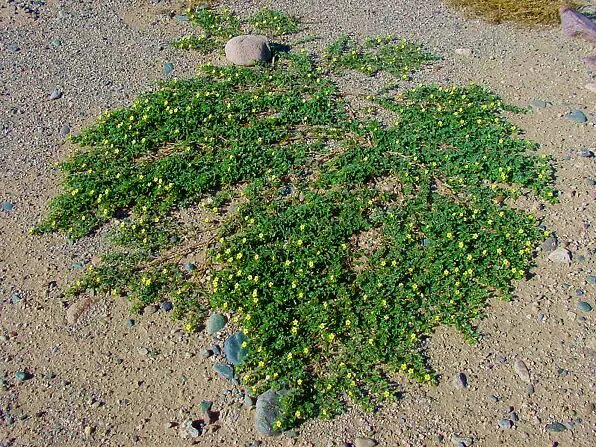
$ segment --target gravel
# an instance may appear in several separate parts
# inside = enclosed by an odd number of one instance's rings
[[[68,268],[73,262],[105,251],[104,231],[71,244],[63,236],[31,237],[26,231],[47,212],[47,202],[57,191],[62,178],[54,166],[73,150],[60,131],[65,125],[75,135],[104,111],[127,105],[140,93],[164,78],[163,62],[172,62],[176,78],[192,76],[202,59],[198,54],[172,49],[168,42],[188,31],[189,24],[172,18],[183,11],[174,0],[107,0],[99,2],[47,1],[29,13],[12,1],[0,8],[1,95],[0,108],[0,201],[12,203],[15,209],[0,211],[0,289],[0,332],[8,338],[2,345],[3,368],[9,372],[25,368],[42,373],[33,380],[14,385],[13,372],[5,377],[7,392],[0,395],[6,439],[50,447],[68,445],[164,445],[182,447],[190,444],[154,420],[161,414],[164,421],[177,420],[180,425],[198,411],[196,397],[213,399],[232,384],[215,378],[210,360],[184,354],[208,349],[215,341],[205,340],[204,333],[188,334],[166,314],[143,312],[132,332],[121,323],[130,317],[128,300],[102,296],[74,325],[63,325],[68,302],[60,293],[80,275]],[[481,342],[470,346],[456,330],[441,330],[428,338],[428,353],[436,372],[473,371],[473,391],[455,392],[450,382],[433,387],[403,383],[404,398],[371,415],[355,410],[326,423],[312,421],[302,426],[296,445],[337,445],[374,430],[379,444],[444,445],[430,440],[447,433],[460,433],[464,437],[451,445],[527,445],[551,445],[555,434],[544,434],[546,423],[591,403],[593,368],[590,313],[580,325],[576,320],[574,290],[583,287],[591,300],[595,241],[593,212],[595,157],[578,157],[578,149],[594,147],[594,120],[579,124],[564,117],[571,111],[592,111],[594,94],[582,87],[593,80],[579,59],[593,52],[590,44],[567,38],[558,29],[525,30],[504,24],[496,26],[454,15],[440,0],[368,1],[278,0],[274,6],[301,17],[307,29],[303,33],[322,37],[303,47],[318,51],[343,32],[359,35],[392,34],[413,39],[444,58],[400,86],[435,80],[445,85],[475,82],[488,87],[508,102],[524,107],[537,98],[548,103],[545,109],[511,118],[526,132],[523,136],[541,143],[538,153],[552,156],[557,167],[556,186],[560,201],[534,212],[547,229],[557,233],[559,244],[585,262],[549,263],[542,252],[531,275],[516,287],[513,302],[491,300],[487,319],[480,323]],[[243,445],[255,439],[250,410],[240,409],[235,424],[218,423],[219,431],[200,436],[201,445]],[[496,428],[495,406],[507,401],[520,401],[520,430],[503,431]],[[371,79],[355,74],[340,86],[354,99],[392,80],[382,76]],[[511,370],[512,358],[530,359],[536,388],[530,399],[526,393],[527,383]],[[574,426],[572,445],[591,445],[593,437],[588,421]],[[269,3],[263,0],[240,0],[223,2],[246,15]],[[98,410],[84,405],[90,394],[114,397]],[[25,290],[27,299],[16,306],[6,305],[10,290]],[[138,349],[150,345],[160,356],[138,356]],[[91,441],[81,439],[86,426],[96,427]],[[563,379],[555,373],[559,364],[574,374]],[[34,415],[41,409],[47,409],[46,416],[21,419],[21,415]],[[471,57],[454,54],[455,49],[471,49]],[[522,197],[518,203],[523,209],[534,206]],[[59,99],[49,100],[55,88],[63,94]],[[487,395],[499,396],[497,404],[484,400]],[[57,376],[45,379],[49,369]],[[539,312],[548,317],[539,322]]]

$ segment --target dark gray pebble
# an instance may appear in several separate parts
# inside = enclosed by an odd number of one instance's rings
[[[169,301],[165,301],[161,303],[160,307],[162,311],[168,312],[172,310],[173,308],[173,306],[171,302]]]
[[[163,72],[165,76],[169,76],[174,70],[174,65],[170,62],[168,62],[164,64],[163,68]]]
[[[579,152],[580,157],[589,158],[593,157],[594,155],[594,153],[590,150],[584,150]]]
[[[582,111],[578,110],[574,110],[566,115],[566,118],[576,123],[583,124],[581,123],[585,123],[588,121],[587,117]]]
[[[529,103],[529,104],[531,108],[536,109],[542,109],[547,107],[548,105],[548,103],[546,101],[542,100],[534,100]]]
[[[456,374],[453,379],[453,385],[458,389],[462,390],[468,388],[468,380],[466,374],[462,372]]]
[[[583,312],[590,312],[592,311],[592,307],[588,302],[584,301],[580,301],[577,305],[577,309]]]
[[[60,135],[64,137],[68,135],[69,135],[71,130],[69,126],[65,125],[61,128],[60,133]]]
[[[546,425],[546,430],[553,432],[562,432],[567,430],[567,427],[561,423],[557,422],[553,422]]]
[[[56,100],[62,97],[63,96],[63,92],[57,88],[55,88],[50,94],[49,99],[52,100]]]
[[[219,374],[222,378],[229,380],[233,380],[234,378],[234,372],[233,368],[229,365],[222,363],[217,363],[213,365],[213,367],[214,371]]]
[[[15,379],[20,382],[27,380],[31,377],[30,376],[26,371],[17,371],[15,374]]]
[[[510,429],[512,428],[514,424],[512,423],[514,422],[509,419],[502,419],[498,421],[498,424],[499,428],[504,429]]]
[[[14,210],[14,205],[10,202],[2,202],[1,207],[2,211],[6,212],[10,212]]]

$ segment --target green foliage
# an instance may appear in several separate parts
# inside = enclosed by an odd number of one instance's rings
[[[293,34],[299,31],[299,20],[284,13],[266,8],[262,8],[255,14],[245,19],[238,17],[226,8],[214,8],[210,6],[202,6],[188,13],[189,22],[196,27],[202,33],[183,36],[175,41],[173,45],[178,48],[185,49],[193,49],[206,54],[223,47],[228,39],[244,32],[248,33],[253,32],[263,33],[270,38]]]
[[[269,36],[279,36],[297,33],[299,30],[299,21],[295,18],[290,16],[283,12],[273,10],[266,8],[262,8],[253,16],[249,18],[248,23],[253,26],[255,30],[266,34]]]
[[[385,71],[405,80],[411,72],[419,70],[423,65],[437,59],[418,45],[408,42],[403,39],[399,41],[391,36],[380,36],[367,38],[362,44],[347,35],[343,35],[327,48],[325,56],[331,67],[337,70],[350,69],[361,71],[371,76],[381,71]]]
[[[207,307],[230,313],[232,322],[247,335],[248,358],[236,370],[243,384],[255,394],[270,389],[284,390],[282,418],[275,425],[280,429],[295,426],[311,417],[332,417],[352,402],[369,409],[397,395],[396,374],[431,384],[435,379],[424,357],[422,342],[439,324],[455,327],[471,341],[478,337],[475,328],[491,296],[510,297],[512,282],[521,279],[532,265],[533,250],[545,235],[532,216],[511,207],[506,199],[522,194],[554,200],[549,159],[532,154],[537,145],[519,138],[517,129],[503,115],[503,111],[520,112],[481,87],[418,86],[395,97],[377,96],[374,103],[396,116],[390,127],[368,117],[352,117],[325,71],[304,54],[281,55],[277,65],[249,68],[204,66],[196,78],[166,82],[157,90],[143,95],[128,107],[104,114],[97,123],[71,139],[82,148],[62,164],[64,193],[51,201],[49,214],[36,231],[61,231],[77,239],[112,221],[115,252],[104,257],[102,264],[90,268],[70,291],[75,294],[91,290],[128,296],[137,308],[168,298],[191,332],[197,328]],[[364,54],[369,74],[384,67],[400,77],[433,58],[413,44],[374,39],[361,46],[345,39],[330,50],[334,66],[356,68],[346,46]],[[199,224],[185,225],[175,217],[178,210],[201,204]],[[184,253],[205,252],[206,262],[190,273],[181,266]]]

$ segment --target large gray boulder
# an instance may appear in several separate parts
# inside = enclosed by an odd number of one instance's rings
[[[226,58],[235,65],[246,66],[254,65],[259,62],[266,62],[272,59],[271,49],[266,37],[259,35],[241,35],[233,38],[228,41],[225,46],[225,50]]]

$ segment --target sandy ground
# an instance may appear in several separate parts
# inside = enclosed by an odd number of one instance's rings
[[[61,235],[38,238],[26,233],[46,211],[47,200],[58,192],[59,174],[52,166],[72,149],[64,143],[65,133],[79,131],[102,111],[123,105],[164,77],[163,63],[173,62],[175,77],[191,76],[200,60],[199,56],[170,48],[169,42],[188,28],[167,14],[177,2],[128,0],[31,1],[0,0],[0,201],[6,209],[0,209],[0,446],[185,446],[193,443],[202,446],[350,446],[358,436],[370,437],[383,446],[522,446],[595,446],[594,423],[595,312],[582,312],[576,307],[581,300],[594,306],[596,159],[579,155],[596,145],[596,95],[583,88],[593,77],[579,60],[595,52],[590,44],[566,38],[559,30],[527,31],[505,26],[491,26],[455,15],[438,1],[394,0],[285,0],[272,2],[275,7],[301,16],[308,31],[324,38],[310,46],[315,50],[343,31],[363,35],[390,33],[418,41],[445,58],[416,78],[446,83],[476,82],[490,87],[509,102],[524,106],[535,100],[547,101],[547,106],[513,119],[556,160],[560,204],[536,211],[574,257],[569,264],[548,261],[548,249],[539,254],[534,278],[519,284],[515,301],[508,303],[494,301],[482,326],[483,340],[472,347],[451,331],[439,331],[428,344],[432,364],[443,377],[437,388],[404,383],[404,398],[372,415],[354,409],[330,422],[311,421],[302,427],[298,437],[263,438],[253,427],[253,411],[242,406],[242,395],[212,372],[212,360],[203,358],[200,353],[215,342],[205,334],[188,335],[163,311],[137,317],[129,328],[128,302],[102,297],[73,325],[66,323],[67,302],[60,292],[102,245],[101,237],[87,238],[70,245]],[[198,403],[212,399],[220,417],[210,432],[192,441],[184,437],[183,421],[198,417]],[[356,76],[345,86],[346,91],[365,92],[379,81]],[[531,386],[520,379],[512,366],[520,358],[530,370]],[[253,11],[265,1],[238,1],[229,4],[240,12]],[[588,124],[571,122],[564,114],[579,109],[587,114]],[[454,386],[452,378],[461,371],[467,375],[469,388],[462,390]],[[564,424],[565,431],[555,433],[545,428],[552,421]],[[513,420],[513,429],[499,428],[500,419]],[[59,99],[49,99],[55,87],[63,93]],[[27,380],[17,381],[16,372],[27,371]],[[456,55],[455,49],[470,49],[471,55]]]

